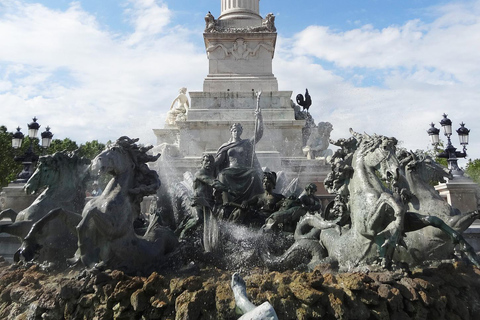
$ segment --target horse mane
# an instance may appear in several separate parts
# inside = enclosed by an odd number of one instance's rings
[[[420,178],[425,182],[429,183],[434,182],[445,182],[444,178],[451,178],[451,172],[433,159],[429,154],[421,150],[412,151],[408,152],[405,150],[401,150],[397,156],[405,168],[405,171],[415,171]],[[419,170],[419,168],[423,168],[423,170]]]
[[[387,137],[375,134],[371,135],[358,133],[350,128],[351,137],[347,139],[343,138],[336,140],[337,141],[330,140],[330,143],[341,148],[336,151],[330,161],[332,170],[324,181],[324,184],[328,192],[347,197],[349,196],[348,185],[353,175],[354,171],[352,163],[354,153],[357,153],[363,155],[376,149],[382,146],[396,146],[397,143],[397,139],[392,137]]]
[[[65,150],[57,152],[51,155],[46,155],[39,158],[37,170],[41,169],[45,167],[57,173],[60,178],[60,181],[56,181],[53,185],[48,186],[50,191],[56,194],[60,191],[60,194],[68,192],[68,196],[65,200],[73,204],[73,208],[76,212],[84,207],[85,199],[86,183],[89,177],[88,165],[91,163],[90,159],[80,156],[80,152],[78,148],[77,150],[70,152]],[[73,186],[74,190],[71,189]],[[41,188],[42,186],[37,186]]]
[[[135,143],[140,139],[132,139],[126,136],[121,136],[114,144],[129,154],[134,166],[134,176],[135,178],[133,187],[129,191],[133,198],[133,201],[137,202],[141,202],[145,196],[155,194],[161,183],[160,182],[157,172],[148,167],[147,163],[156,161],[160,156],[160,152],[156,155],[151,155],[147,153],[154,146],[139,146]]]
[[[72,173],[73,177],[68,177],[71,178],[85,180],[88,172],[85,167],[91,163],[90,159],[80,156],[78,148],[77,150],[70,152],[65,150],[56,152],[51,155],[40,156],[38,163],[38,168],[45,166],[57,171],[63,168],[67,168],[64,173]]]

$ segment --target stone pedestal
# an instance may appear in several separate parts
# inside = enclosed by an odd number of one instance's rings
[[[17,212],[19,212],[24,209],[28,207],[35,199],[37,195],[27,195],[23,189],[24,183],[11,182],[7,187],[4,187],[0,193],[0,211],[10,208]]]
[[[478,200],[477,194],[480,189],[479,185],[474,182],[470,179],[466,177],[462,176],[455,176],[454,179],[449,180],[447,183],[443,183],[434,187],[444,199],[453,207],[459,209],[463,213],[469,212],[477,210],[478,204]]]
[[[278,90],[278,83],[272,72],[272,63],[276,41],[276,33],[205,33],[204,36],[205,45],[209,62],[209,73],[204,82],[204,92],[238,92],[269,91],[274,92]]]
[[[17,212],[19,212],[31,205],[31,204],[35,199],[37,195],[28,195],[23,191],[24,183],[11,182],[8,186],[3,188],[0,194],[0,211],[10,208]],[[18,238],[5,233],[0,233],[0,256],[3,256],[8,262],[13,262],[13,255],[20,246],[22,244]],[[0,222],[0,224],[10,223],[10,219],[6,219]]]
[[[480,199],[478,197],[480,190],[480,186],[465,176],[455,176],[454,178],[445,183],[440,184],[434,187],[446,201],[453,207],[458,209],[463,213],[470,212],[478,210],[478,203]],[[473,247],[476,252],[480,252],[480,220],[476,220],[463,234],[468,243],[473,246]]]

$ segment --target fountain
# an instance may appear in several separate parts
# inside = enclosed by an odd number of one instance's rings
[[[258,0],[232,1],[223,0],[221,16],[216,20],[210,12],[206,17],[205,42],[211,69],[202,92],[189,92],[193,103],[189,104],[183,87],[176,100],[179,104],[163,129],[154,130],[159,142],[157,147],[138,145],[137,140],[123,136],[97,156],[88,167],[91,175],[108,174],[112,176],[103,193],[85,204],[77,205],[82,198],[70,189],[67,197],[60,181],[67,181],[84,196],[86,160],[78,159],[63,172],[57,158],[69,158],[66,154],[41,157],[40,166],[26,186],[40,185],[39,179],[49,187],[24,213],[37,212],[22,223],[18,217],[10,226],[23,240],[16,256],[17,263],[11,265],[0,258],[0,318],[57,319],[350,319],[470,319],[480,312],[479,259],[461,233],[479,216],[477,211],[462,214],[443,200],[428,182],[449,175],[427,155],[397,149],[395,138],[351,132],[351,137],[330,142],[331,123],[316,123],[307,110],[303,112],[290,98],[291,92],[278,91],[271,67],[276,36],[273,15],[259,17]],[[41,174],[57,180],[47,185]],[[329,190],[330,196],[316,195],[324,190]],[[232,138],[226,143],[224,137],[229,131]],[[339,149],[333,152],[326,147],[336,145]],[[226,70],[235,75],[225,78]],[[14,217],[9,210],[2,215]]]

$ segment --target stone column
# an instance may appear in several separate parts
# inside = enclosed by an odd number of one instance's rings
[[[238,19],[261,19],[259,12],[259,0],[221,0],[221,15],[219,16],[219,20]]]

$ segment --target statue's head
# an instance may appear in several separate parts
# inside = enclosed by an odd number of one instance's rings
[[[183,87],[179,89],[179,93],[184,94],[186,94],[187,90],[187,88],[185,87]]]
[[[232,137],[233,137],[235,131],[237,137],[240,137],[243,132],[243,128],[241,124],[239,123],[233,123],[230,128],[230,132],[232,133]]]
[[[266,190],[267,188],[267,184],[271,184],[272,189],[274,189],[276,186],[277,176],[275,172],[264,172],[263,177],[263,183]]]
[[[208,170],[211,169],[214,163],[214,156],[211,154],[204,154],[202,158],[202,167]]]
[[[313,194],[317,192],[317,186],[313,183],[308,184],[305,188],[305,191],[309,194]]]

